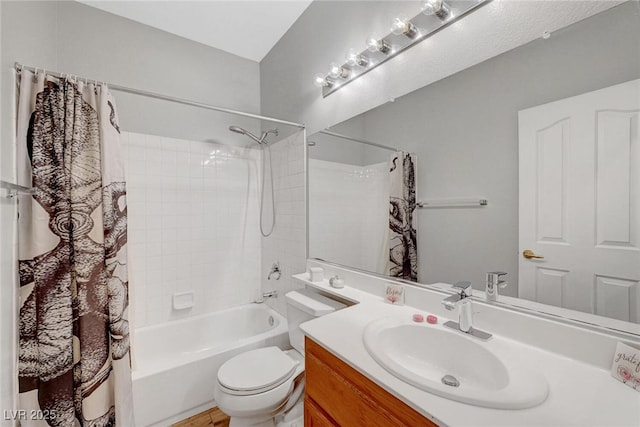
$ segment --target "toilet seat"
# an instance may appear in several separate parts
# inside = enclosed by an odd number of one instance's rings
[[[217,374],[218,386],[228,394],[242,396],[252,395],[266,392],[279,386],[291,378],[300,362],[291,358],[278,347],[272,346],[249,351],[241,354],[230,359],[221,366]]]

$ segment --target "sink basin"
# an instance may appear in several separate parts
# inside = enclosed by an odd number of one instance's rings
[[[517,361],[502,357],[494,350],[495,342],[483,342],[455,331],[449,331],[441,326],[389,318],[384,318],[371,322],[365,329],[363,338],[366,349],[376,362],[396,377],[403,381],[428,392],[453,400],[474,405],[499,409],[522,409],[537,406],[546,399],[548,392],[548,385],[543,375],[519,365]]]

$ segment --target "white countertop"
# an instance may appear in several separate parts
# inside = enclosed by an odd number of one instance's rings
[[[327,281],[313,283],[308,281],[306,274],[293,276],[306,284],[357,302],[352,306],[302,324],[301,327],[305,334],[389,392],[402,400],[419,412],[439,425],[460,426],[640,426],[640,394],[610,376],[609,371],[548,351],[500,336],[494,336],[490,342],[494,349],[500,352],[508,353],[508,357],[534,369],[543,374],[549,385],[549,394],[546,400],[537,407],[520,410],[505,410],[485,408],[453,401],[427,392],[410,385],[397,378],[380,366],[369,354],[363,344],[363,331],[371,321],[384,317],[412,318],[413,313],[430,314],[409,306],[396,306],[385,303],[382,298],[353,288],[336,289],[329,287]],[[439,324],[452,319],[439,318]]]

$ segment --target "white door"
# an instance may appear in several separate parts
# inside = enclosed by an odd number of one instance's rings
[[[639,129],[640,107],[640,79],[524,110],[519,112],[519,293],[521,298],[632,322],[640,323],[640,148]],[[528,249],[545,258],[525,258],[522,252]]]

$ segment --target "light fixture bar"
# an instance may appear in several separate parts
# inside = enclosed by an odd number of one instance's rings
[[[444,0],[443,8],[433,15],[427,15],[421,12],[408,21],[417,30],[417,34],[413,35],[404,33],[396,34],[390,32],[386,35],[377,39],[380,43],[380,49],[370,49],[366,47],[361,51],[350,51],[348,56],[352,58],[341,66],[349,71],[348,76],[334,80],[331,76],[327,75],[325,80],[331,84],[322,85],[322,97],[327,96],[354,80],[360,77],[409,48],[422,41],[439,31],[457,21],[469,13],[490,2],[492,0]]]

